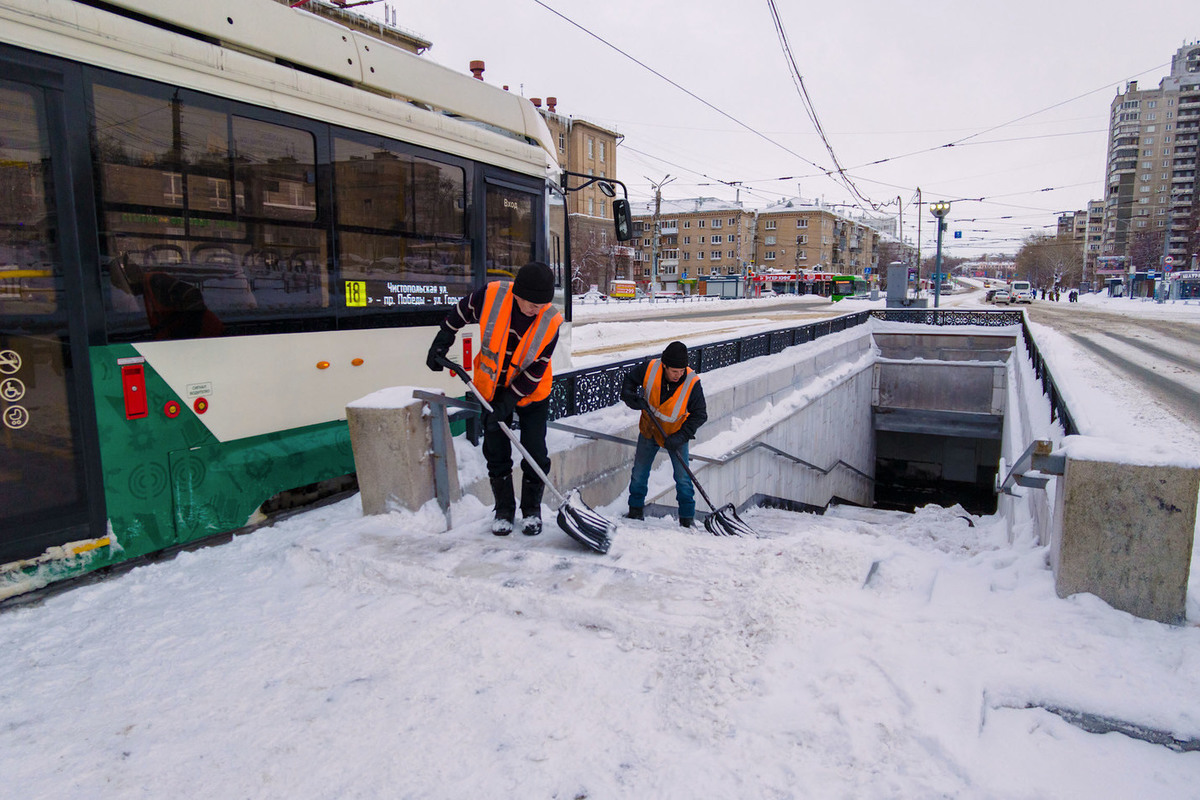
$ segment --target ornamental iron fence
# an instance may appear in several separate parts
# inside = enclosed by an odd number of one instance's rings
[[[1060,420],[1067,435],[1078,433],[1073,418],[1053,377],[1033,338],[1023,311],[1011,310],[877,309],[853,313],[800,326],[757,333],[744,337],[689,347],[689,367],[700,374],[761,356],[777,354],[790,347],[800,345],[863,324],[870,316],[884,321],[943,326],[974,326],[995,327],[1021,325],[1025,347],[1051,405],[1051,418]],[[602,409],[619,403],[622,382],[629,371],[648,360],[649,355],[570,372],[555,376],[550,398],[550,419],[554,420]]]

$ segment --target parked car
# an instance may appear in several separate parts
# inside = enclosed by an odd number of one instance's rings
[[[579,295],[573,295],[572,300],[573,304],[598,304],[607,301],[608,296],[598,291],[589,291]]]
[[[994,302],[994,296],[998,290],[994,288],[986,290],[984,301],[988,303]]]
[[[1012,301],[1010,292],[1006,289],[997,289],[993,291],[991,299],[992,302],[998,304],[1002,303],[1007,304],[1011,304]]]

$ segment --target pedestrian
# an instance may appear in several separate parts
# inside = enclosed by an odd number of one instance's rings
[[[675,341],[666,346],[660,358],[649,360],[631,370],[624,378],[620,398],[631,408],[641,411],[637,444],[629,489],[629,509],[626,516],[632,519],[643,519],[650,470],[659,448],[664,446],[672,462],[680,526],[692,527],[695,515],[694,485],[686,467],[689,456],[688,443],[707,420],[707,409],[700,378],[688,366],[688,350],[682,342]],[[665,437],[654,423],[651,414],[659,421]]]
[[[469,324],[482,323],[480,342],[472,372],[472,382],[493,408],[484,415],[483,451],[495,504],[492,534],[506,536],[513,530],[517,506],[513,483],[512,444],[498,424],[511,425],[515,411],[522,445],[544,473],[549,473],[551,464],[546,443],[552,375],[551,362],[563,316],[552,305],[555,288],[554,273],[545,263],[534,261],[521,267],[514,281],[493,281],[462,299],[444,319],[427,356],[427,367],[437,372],[443,368],[438,360],[445,357],[459,330]],[[533,469],[523,460],[520,501],[522,533],[531,537],[542,531],[541,506],[544,484]]]

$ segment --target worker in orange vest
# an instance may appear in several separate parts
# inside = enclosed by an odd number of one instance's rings
[[[695,515],[694,485],[685,466],[688,460],[688,443],[707,420],[707,406],[698,375],[689,368],[687,347],[681,342],[675,341],[666,346],[660,358],[651,360],[633,369],[626,375],[622,385],[621,398],[630,407],[642,411],[629,491],[629,510],[626,517],[639,520],[644,518],[644,504],[648,489],[648,479],[654,458],[661,446],[667,450],[672,463],[680,526],[692,527]],[[651,412],[657,418],[665,437],[660,433],[650,416]]]
[[[512,477],[512,445],[498,424],[511,425],[515,411],[519,424],[520,442],[540,468],[548,474],[551,464],[546,443],[546,436],[552,380],[551,360],[563,317],[552,305],[555,288],[554,273],[545,263],[533,261],[520,268],[514,282],[495,281],[463,298],[442,322],[427,357],[427,366],[436,372],[443,369],[438,360],[445,357],[459,332],[467,324],[480,323],[481,342],[473,365],[472,382],[493,408],[484,418],[483,449],[495,502],[492,534],[506,536],[513,530],[517,507]],[[541,506],[544,484],[528,464],[523,461],[520,505],[522,534],[533,536],[542,531]]]

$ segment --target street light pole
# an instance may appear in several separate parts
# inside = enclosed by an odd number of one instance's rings
[[[920,211],[922,204],[922,196],[920,187],[916,187],[917,203],[917,229],[916,260],[917,279],[916,282],[917,299],[920,297],[920,282],[921,260],[921,222],[922,218]]]
[[[937,244],[934,280],[935,291],[934,296],[934,307],[938,309],[940,302],[940,289],[942,274],[942,239],[946,224],[943,219],[950,211],[950,202],[938,201],[931,204],[930,210],[937,220]]]
[[[652,272],[650,286],[650,298],[652,304],[656,303],[659,255],[660,251],[660,221],[661,199],[661,187],[669,182],[670,176],[668,173],[659,183],[650,182],[655,190],[655,210],[653,219]]]

